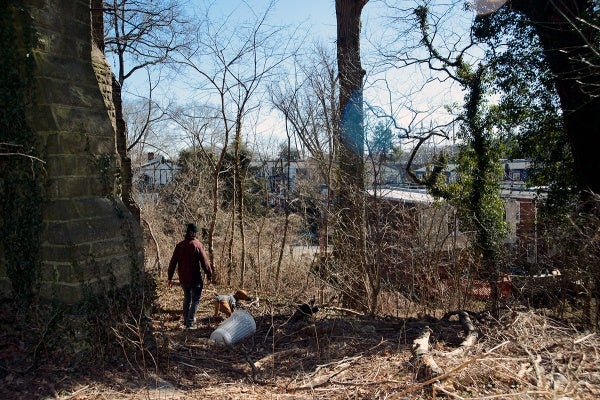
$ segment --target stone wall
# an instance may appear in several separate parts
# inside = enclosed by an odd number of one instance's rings
[[[29,7],[38,39],[33,55],[35,63],[35,88],[34,101],[27,111],[27,121],[41,141],[39,152],[46,163],[45,202],[43,209],[41,252],[42,258],[39,291],[41,297],[71,303],[81,300],[87,290],[104,290],[129,284],[143,266],[143,247],[141,229],[137,221],[119,198],[115,183],[120,167],[116,146],[115,127],[115,112],[112,103],[112,82],[110,68],[98,47],[93,43],[89,0],[26,0],[25,5]],[[0,291],[4,294],[10,293],[10,280],[0,276]]]

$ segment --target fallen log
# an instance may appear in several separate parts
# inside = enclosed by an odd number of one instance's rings
[[[458,348],[446,354],[448,356],[455,356],[463,352],[468,348],[476,344],[479,334],[473,323],[470,318],[468,313],[464,311],[459,311],[458,313],[460,322],[463,328],[465,334],[465,338]]]
[[[402,391],[392,396],[391,399],[396,400],[404,399],[407,394],[420,390],[428,386],[436,383],[441,382],[448,378],[452,376],[461,370],[465,368],[474,362],[492,353],[499,348],[505,346],[511,342],[507,340],[489,350],[484,353],[477,355],[455,367],[449,371],[420,383],[410,386]]]
[[[429,352],[429,341],[431,330],[427,325],[418,337],[413,342],[411,363],[414,367],[417,380],[428,380],[441,375],[445,372],[438,366],[433,357]]]

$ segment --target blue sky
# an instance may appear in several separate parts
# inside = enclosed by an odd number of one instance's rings
[[[336,27],[335,4],[334,0],[305,0],[301,1],[287,0],[280,0],[275,7],[275,19],[283,22],[289,19],[290,23],[305,23],[312,28],[315,35],[324,39],[334,39],[336,31]]]
[[[368,37],[385,29],[389,10],[385,8],[381,0],[371,0],[365,7],[362,14],[363,32],[361,47],[363,54],[363,66],[368,72],[365,100],[379,106],[389,106],[387,110],[401,120],[409,120],[411,116],[409,107],[424,109],[430,108],[435,103],[446,104],[456,97],[448,88],[438,84],[429,86],[424,90],[418,88],[419,71],[396,70],[391,69],[384,74],[377,76],[373,75],[374,67],[370,64],[373,59],[368,55],[370,47]],[[336,17],[335,12],[335,0],[280,0],[274,3],[274,8],[270,11],[267,23],[273,26],[286,26],[292,29],[298,28],[299,32],[295,36],[306,35],[305,44],[309,47],[316,40],[330,48],[335,56]],[[211,17],[216,21],[224,21],[219,17],[230,17],[231,26],[235,26],[238,20],[255,20],[257,15],[262,15],[269,2],[262,0],[219,0],[208,2],[204,0],[190,0],[190,12],[202,13],[202,9],[208,5],[212,8]],[[265,118],[264,110],[261,116],[262,126],[255,128],[265,136],[283,134],[281,124],[276,124],[269,115]],[[179,74],[175,80],[166,86],[167,90],[171,90],[182,85],[186,85],[190,80]],[[400,23],[387,28],[393,33],[403,28]],[[140,73],[138,78],[142,80],[142,88],[146,85],[144,73]],[[402,7],[410,7],[411,1],[402,1]],[[407,93],[413,96],[412,103],[407,103]],[[198,93],[192,93],[189,97],[198,100]],[[189,96],[178,95],[179,100]],[[392,100],[390,93],[397,97]]]

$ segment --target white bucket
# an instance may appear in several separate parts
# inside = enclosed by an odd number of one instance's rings
[[[238,342],[247,338],[254,334],[256,330],[256,324],[253,317],[246,310],[236,310],[211,334],[210,339],[214,340],[218,343],[224,344],[228,346],[233,346]]]

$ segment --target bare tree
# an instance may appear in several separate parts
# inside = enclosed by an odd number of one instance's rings
[[[102,5],[105,20],[104,29],[104,50],[109,57],[113,57],[116,71],[116,81],[114,85],[119,92],[123,89],[125,82],[140,70],[146,70],[148,77],[147,112],[147,121],[135,136],[128,137],[127,151],[129,151],[146,135],[149,124],[164,116],[164,114],[157,118],[154,112],[156,105],[152,98],[152,94],[160,82],[160,79],[151,79],[150,70],[171,63],[171,55],[175,52],[185,48],[186,39],[190,32],[190,22],[185,15],[179,0],[163,0],[159,1],[143,0],[116,0],[112,1],[104,1]],[[121,129],[127,129],[124,125]]]
[[[336,193],[338,209],[336,215],[337,221],[336,260],[348,273],[346,278],[355,281],[349,283],[344,302],[348,306],[366,309],[364,302],[366,291],[363,281],[353,278],[357,276],[364,276],[363,271],[366,264],[366,229],[364,172],[363,79],[365,72],[361,67],[360,46],[361,13],[368,0],[336,0],[337,34],[337,55],[340,90],[339,95],[340,120],[337,140],[339,147],[338,156],[339,180]],[[358,275],[352,272],[358,270]]]
[[[185,47],[183,39],[190,33],[190,22],[185,15],[180,0],[114,0],[112,1],[104,1],[103,6],[105,17],[105,52],[115,55],[117,79],[121,86],[136,72],[145,68],[167,63],[172,53],[180,51]]]
[[[171,53],[183,46],[183,40],[188,24],[178,0],[151,1],[147,0],[116,0],[112,1],[92,0],[91,7],[94,21],[104,19],[104,24],[101,28],[94,22],[94,38],[100,49],[109,56],[114,56],[117,76],[113,75],[113,102],[115,106],[117,148],[120,158],[122,181],[122,198],[130,210],[139,218],[139,209],[132,198],[131,189],[132,176],[131,159],[127,154],[147,133],[147,129],[153,121],[155,104],[152,99],[151,94],[156,85],[149,80],[149,92],[147,104],[147,122],[141,125],[141,129],[136,137],[128,139],[127,127],[123,112],[123,98],[122,91],[126,80],[139,70],[146,69],[166,63]]]
[[[286,80],[271,88],[271,103],[284,116],[287,131],[290,135],[284,153],[289,155],[292,143],[306,159],[306,176],[303,180],[297,179],[294,200],[298,202],[294,208],[299,209],[303,207],[310,212],[304,214],[305,224],[314,225],[316,220],[320,249],[320,258],[315,266],[321,276],[327,280],[329,260],[328,242],[329,232],[329,215],[333,209],[332,186],[336,154],[335,141],[335,130],[338,125],[338,82],[335,61],[330,51],[322,45],[318,44],[302,56],[296,58],[295,73],[291,79]],[[325,190],[314,183],[324,184]]]
[[[203,88],[210,98],[207,102],[211,103],[219,113],[224,134],[220,152],[214,166],[212,188],[213,213],[208,230],[207,245],[213,262],[215,226],[220,203],[219,192],[221,177],[228,146],[232,144],[235,162],[234,181],[235,190],[230,231],[231,238],[236,237],[235,226],[239,230],[240,254],[239,259],[240,285],[244,285],[246,268],[246,255],[244,217],[244,192],[245,178],[241,167],[240,150],[248,131],[245,125],[247,116],[260,107],[261,85],[271,79],[289,55],[286,45],[282,45],[281,28],[270,26],[267,21],[271,7],[269,5],[261,15],[254,14],[253,19],[247,22],[233,23],[236,10],[223,20],[215,21],[210,14],[211,9],[207,9],[202,17],[205,23],[197,33],[195,45],[191,52],[178,52],[182,64],[194,74],[190,84]],[[230,242],[228,262],[231,269],[237,263],[234,259]]]

